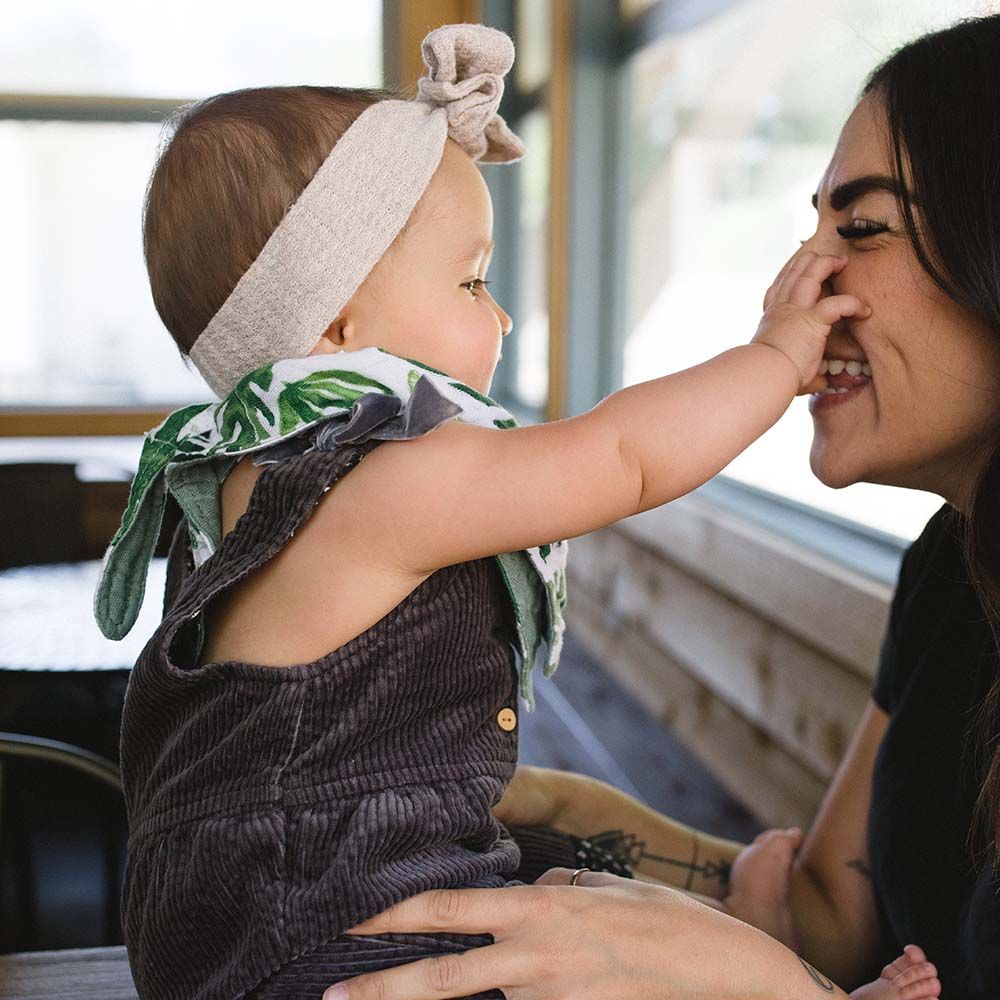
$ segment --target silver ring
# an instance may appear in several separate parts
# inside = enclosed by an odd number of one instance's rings
[[[578,869],[573,872],[569,883],[571,886],[576,885],[579,877],[583,872],[591,871],[591,869],[587,867],[583,867]]]

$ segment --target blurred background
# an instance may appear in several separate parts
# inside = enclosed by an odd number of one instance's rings
[[[918,33],[998,6],[975,0],[360,0],[345,5],[292,0],[281,3],[48,0],[0,6],[0,196],[6,236],[0,244],[0,351],[0,727],[7,735],[0,745],[0,952],[119,944],[118,910],[125,818],[116,784],[117,730],[129,667],[160,618],[168,514],[139,622],[122,644],[103,641],[89,612],[100,559],[120,519],[144,433],[181,404],[213,396],[196,372],[182,362],[152,305],[141,252],[141,205],[166,115],[178,105],[220,91],[276,83],[411,87],[423,71],[419,41],[444,22],[481,21],[508,31],[518,51],[500,111],[529,150],[522,162],[482,169],[495,203],[492,291],[514,320],[493,394],[525,422],[580,413],[619,387],[687,367],[754,335],[764,290],[816,221],[810,200],[866,73],[889,51]],[[593,773],[686,821],[724,835],[746,838],[765,825],[809,822],[865,702],[901,552],[942,501],[935,496],[868,485],[830,491],[808,471],[811,420],[801,397],[775,427],[705,487],[667,507],[575,541],[570,548],[570,629],[566,660],[521,728],[523,759]]]

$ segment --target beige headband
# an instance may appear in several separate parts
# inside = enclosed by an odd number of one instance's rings
[[[524,147],[497,112],[504,86],[503,77],[514,63],[513,41],[503,32],[481,24],[452,24],[432,30],[422,42],[422,55],[430,73],[418,81],[418,94],[412,101],[383,100],[367,108],[342,136],[191,349],[190,356],[210,387],[221,397],[227,395],[247,372],[279,359],[307,355],[403,228],[440,162],[446,138],[451,138],[476,162],[511,162],[524,156]]]

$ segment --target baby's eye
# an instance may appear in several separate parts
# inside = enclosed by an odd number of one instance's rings
[[[466,288],[473,294],[475,298],[474,292],[475,288],[484,287],[490,284],[490,282],[483,279],[476,278],[461,285],[461,287]]]
[[[845,239],[852,239],[875,235],[890,230],[886,220],[854,219],[851,226],[843,227],[837,227],[838,234]]]

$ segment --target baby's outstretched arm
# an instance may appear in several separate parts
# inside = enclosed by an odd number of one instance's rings
[[[870,310],[853,295],[823,295],[823,283],[845,266],[845,259],[801,251],[791,258],[766,294],[764,314],[752,342],[727,351],[695,367],[618,391],[583,415],[530,427],[494,431],[454,421],[417,440],[384,444],[365,460],[367,481],[361,502],[370,524],[381,525],[380,541],[391,545],[401,571],[426,573],[461,561],[516,550],[579,535],[682,496],[714,476],[780,417],[795,395],[826,387],[818,372],[831,326],[844,317],[866,318]]]

